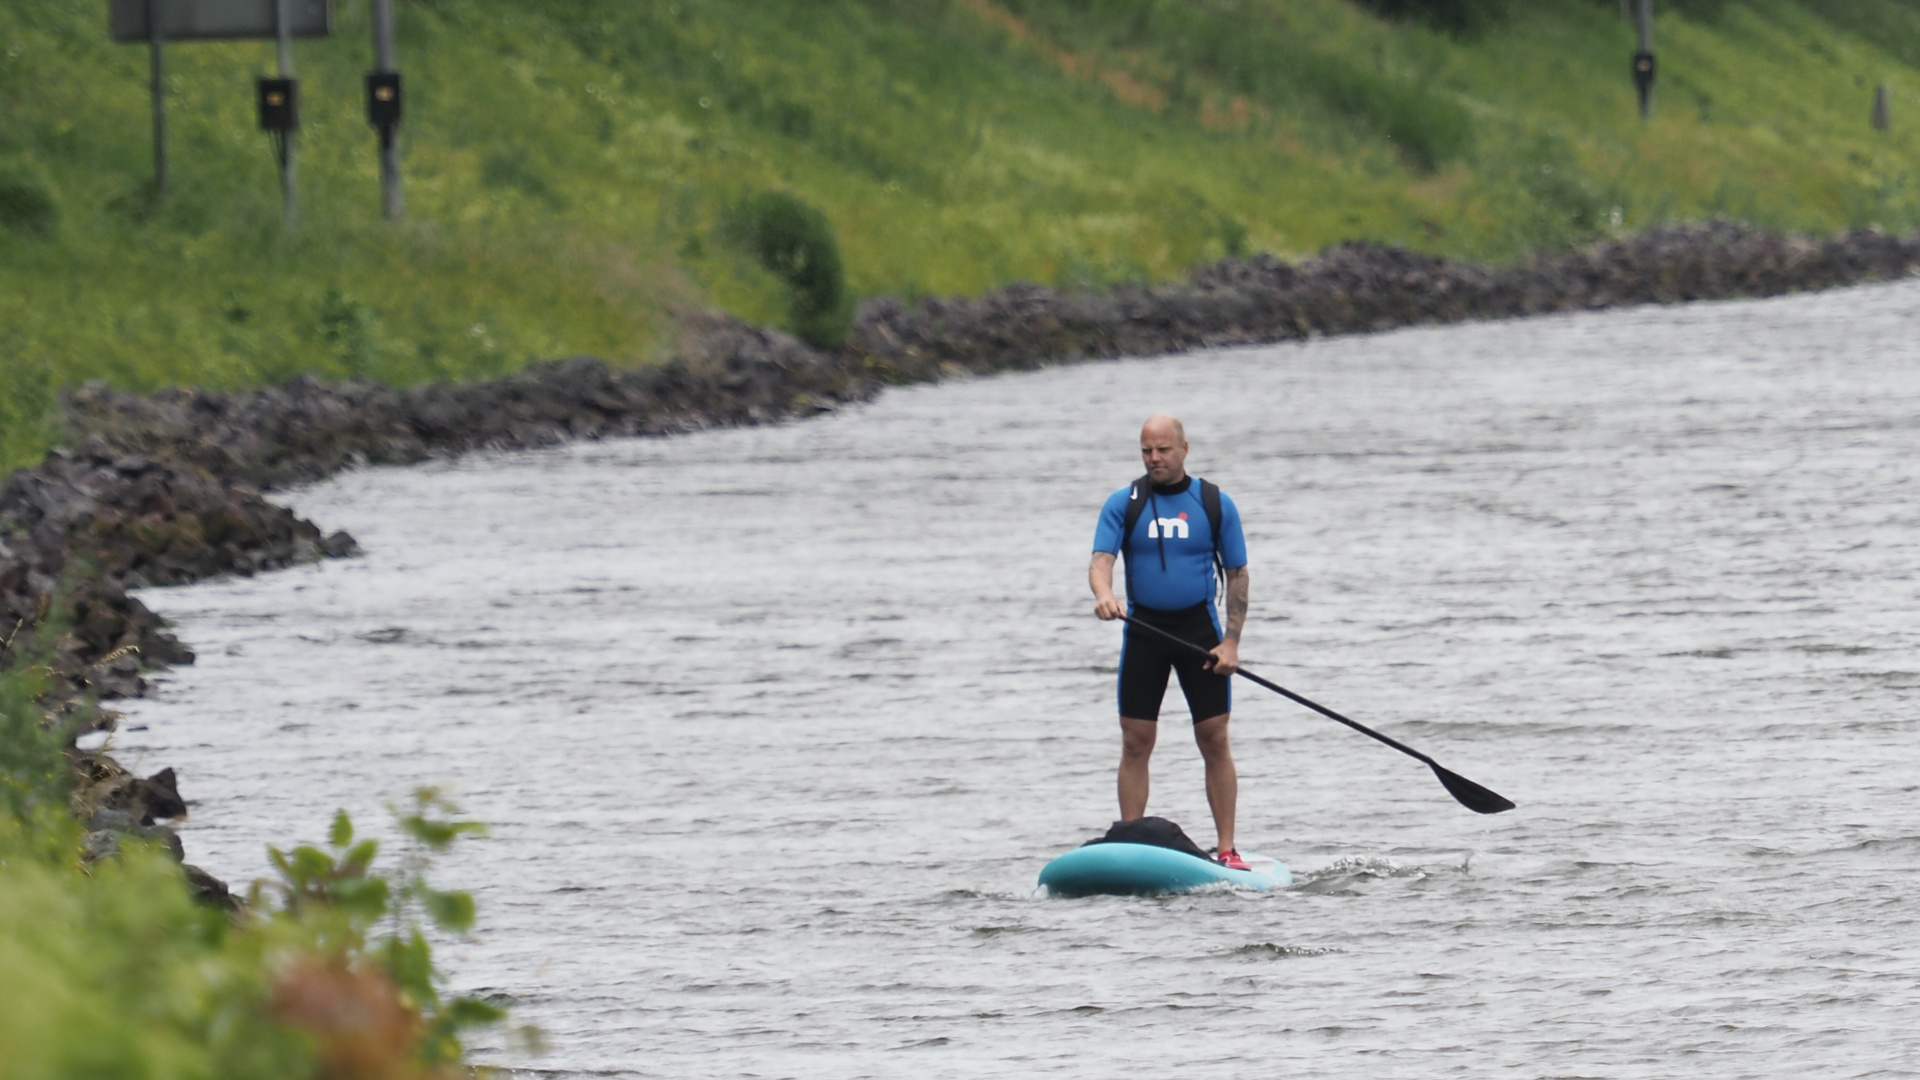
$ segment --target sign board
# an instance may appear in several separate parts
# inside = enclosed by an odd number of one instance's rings
[[[149,3],[158,11],[162,39],[169,41],[271,39],[278,37],[277,14],[279,0],[110,0],[110,28],[113,39],[120,42],[148,42],[151,36],[148,21]],[[292,37],[325,37],[331,33],[331,0],[288,0]]]

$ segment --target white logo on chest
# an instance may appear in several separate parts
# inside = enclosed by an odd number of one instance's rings
[[[1174,518],[1157,518],[1149,521],[1148,539],[1154,539],[1163,537],[1185,539],[1189,537],[1189,525],[1184,515]]]

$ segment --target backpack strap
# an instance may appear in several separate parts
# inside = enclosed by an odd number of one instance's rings
[[[1148,486],[1151,482],[1150,475],[1144,475],[1132,482],[1127,504],[1124,513],[1121,537],[1121,552],[1125,561],[1124,569],[1129,600],[1133,591],[1131,576],[1132,559],[1130,547],[1132,535],[1138,521],[1146,506]]]
[[[1151,481],[1149,476],[1143,476],[1133,481],[1130,489],[1129,500],[1125,508],[1121,544],[1123,551],[1129,546],[1133,531],[1146,505],[1147,488]]]
[[[1213,559],[1216,577],[1220,588],[1224,591],[1226,572],[1221,546],[1221,534],[1223,522],[1223,512],[1221,492],[1218,486],[1207,480],[1199,479],[1200,497],[1203,509],[1210,522]]]

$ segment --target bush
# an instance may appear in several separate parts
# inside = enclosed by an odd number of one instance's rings
[[[829,222],[821,212],[785,192],[767,192],[748,197],[728,209],[722,221],[722,238],[751,254],[766,269],[780,278],[790,290],[790,328],[803,340],[817,348],[834,348],[843,342],[851,326],[853,303],[845,282],[839,248]]]
[[[50,237],[56,231],[59,215],[58,205],[47,186],[30,174],[11,169],[0,169],[0,226],[22,235],[40,238]]]

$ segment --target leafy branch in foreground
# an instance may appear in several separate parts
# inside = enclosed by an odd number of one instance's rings
[[[426,879],[434,856],[444,854],[460,837],[484,835],[484,825],[456,818],[459,809],[434,788],[415,791],[412,807],[393,810],[407,844],[393,878],[371,872],[380,845],[373,839],[356,840],[352,822],[343,809],[335,814],[325,848],[301,845],[289,853],[270,848],[270,857],[280,876],[281,918],[301,924],[313,934],[317,950],[285,968],[274,984],[273,1015],[310,1035],[324,1076],[432,1076],[460,1062],[462,1054],[461,1032],[502,1021],[505,1011],[474,997],[443,999],[425,924],[456,935],[472,929],[475,905],[468,892],[436,890]]]

